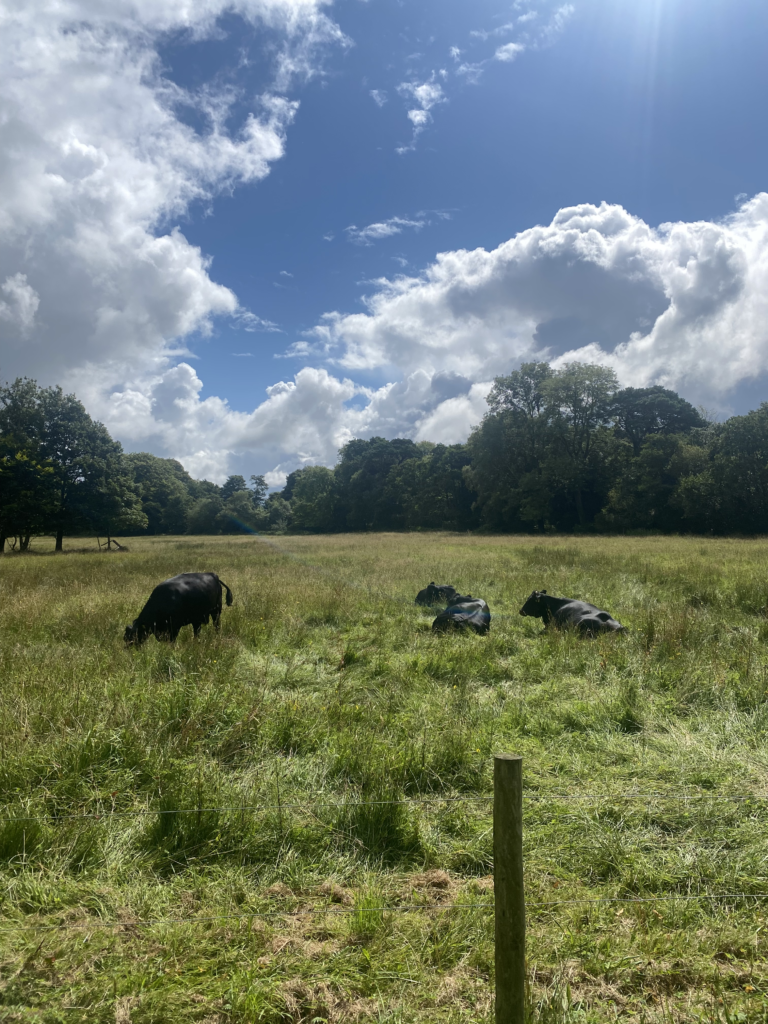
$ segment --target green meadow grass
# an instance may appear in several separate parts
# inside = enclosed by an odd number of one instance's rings
[[[358,535],[322,537],[133,539],[128,553],[49,552],[47,540],[0,563],[0,1021],[137,1023],[201,1022],[490,1022],[493,1018],[492,756],[499,750],[523,755],[530,1018],[539,1021],[768,1021],[766,926],[768,895],[768,542],[731,540],[480,537],[448,534]],[[151,639],[139,650],[125,650],[121,636],[157,582],[180,571],[216,570],[235,592],[218,635],[207,626],[196,643],[188,626],[174,646]],[[586,641],[516,614],[530,590],[543,588],[607,607],[630,632]],[[414,593],[433,579],[488,600],[493,616],[490,635],[432,636],[432,613],[413,606]],[[711,900],[700,895],[748,894]]]

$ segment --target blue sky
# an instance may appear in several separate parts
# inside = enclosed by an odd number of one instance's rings
[[[536,223],[548,223],[560,207],[587,202],[616,202],[653,225],[672,220],[718,219],[735,210],[737,194],[751,196],[765,188],[768,153],[764,106],[768,91],[768,6],[759,3],[587,0],[575,5],[559,34],[509,63],[489,59],[500,45],[519,37],[515,29],[485,40],[471,33],[496,31],[526,11],[537,11],[539,26],[564,5],[437,2],[400,3],[395,0],[352,0],[334,7],[334,17],[354,45],[328,54],[324,77],[296,91],[302,103],[290,132],[286,155],[263,182],[214,200],[207,217],[192,209],[184,234],[215,258],[213,276],[233,288],[243,303],[284,332],[251,334],[222,323],[213,339],[193,342],[206,394],[225,394],[239,409],[252,406],[253,392],[300,368],[302,359],[273,362],[328,310],[357,311],[368,281],[402,272],[418,272],[441,250],[495,246]],[[177,44],[164,53],[172,77],[188,85],[214,52],[220,67],[234,68],[245,38],[257,64],[238,75],[245,89],[259,80],[259,34],[243,31],[242,19],[232,18],[226,40],[192,47]],[[408,100],[396,91],[402,81],[426,81],[436,71],[446,97],[412,151],[399,155],[397,148],[409,142]],[[386,221],[394,216],[426,223],[366,246],[351,244],[346,227]],[[461,47],[460,63],[486,62],[475,85],[458,75],[449,50]],[[366,383],[384,382],[385,369],[366,375]],[[369,94],[374,88],[388,97],[380,109]]]
[[[7,183],[0,262],[0,369],[70,386],[127,446],[178,457],[195,473],[219,479],[229,471],[269,472],[275,484],[295,465],[331,461],[344,439],[376,433],[459,441],[482,416],[489,380],[529,357],[610,361],[625,384],[663,383],[722,415],[758,404],[768,368],[766,129],[768,6],[757,0],[518,0],[514,2],[251,0],[192,0],[184,17],[170,0],[72,0],[54,15],[42,0],[31,0],[22,13],[0,0],[6,32],[0,99],[9,141],[0,174]],[[45,52],[55,54],[33,78],[20,73]]]

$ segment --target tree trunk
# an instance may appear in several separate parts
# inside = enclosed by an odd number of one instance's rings
[[[31,537],[31,534],[28,533],[20,537],[20,551],[25,552],[28,550]]]
[[[6,536],[4,532],[0,532],[0,554],[5,554],[5,548]]]
[[[575,502],[580,524],[581,526],[585,526],[585,517],[582,498],[582,493],[580,488],[578,488],[575,493]]]
[[[63,552],[63,527],[58,527],[56,535],[55,552]]]

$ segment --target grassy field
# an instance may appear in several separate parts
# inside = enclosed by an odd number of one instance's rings
[[[492,824],[489,801],[494,751],[523,754],[531,1018],[543,1021],[768,1021],[767,899],[723,894],[768,894],[768,619],[768,542],[682,539],[526,538],[412,534],[277,538],[161,538],[130,541],[127,553],[39,552],[0,558],[0,1021],[133,1022],[491,1022],[493,1014]],[[215,570],[234,590],[235,604],[195,642],[188,626],[174,646],[151,639],[139,650],[125,650],[121,635],[157,582],[180,571]],[[531,589],[542,588],[606,606],[630,632],[586,642],[516,614]],[[414,608],[413,596],[432,579],[486,598],[494,615],[490,635],[432,636],[430,611]]]

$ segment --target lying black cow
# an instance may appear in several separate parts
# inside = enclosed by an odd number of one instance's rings
[[[157,639],[167,639],[174,643],[181,628],[190,623],[193,627],[196,638],[202,626],[212,618],[215,628],[219,629],[222,606],[222,586],[227,590],[226,605],[231,606],[233,602],[232,591],[214,572],[184,573],[163,581],[155,587],[139,616],[125,631],[124,639],[127,644],[142,644],[148,636],[154,634]]]
[[[573,628],[584,634],[594,634],[598,632],[625,631],[624,627],[607,612],[599,609],[595,606],[586,602],[574,599],[552,597],[547,594],[546,590],[532,592],[520,611],[520,615],[541,618],[547,626],[552,625],[558,628]]]
[[[448,604],[458,596],[458,593],[454,587],[449,585],[436,585],[433,580],[426,588],[419,591],[415,599],[416,605],[432,606],[438,604]]]
[[[481,599],[476,599],[469,595],[456,595],[445,610],[439,614],[432,624],[432,630],[438,632],[445,632],[454,628],[468,628],[480,634],[489,632],[491,616],[487,603]]]

